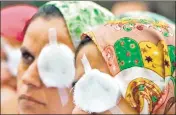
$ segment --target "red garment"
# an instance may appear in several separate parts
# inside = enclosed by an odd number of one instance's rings
[[[24,39],[18,39],[18,37],[20,37],[22,35],[23,29],[30,18],[36,13],[38,8],[30,5],[22,4],[20,5],[10,6],[6,7],[1,10],[1,35],[5,37],[11,38],[15,38],[21,41]]]

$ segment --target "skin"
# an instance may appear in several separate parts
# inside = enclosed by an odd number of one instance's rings
[[[1,85],[2,85],[12,77],[11,73],[9,72],[9,68],[8,70],[7,64],[2,64],[1,62],[1,67],[2,65],[1,70]]]
[[[16,77],[12,76],[12,75],[9,70],[6,64],[3,64],[1,63],[1,77],[0,75],[1,79],[1,114],[17,114],[18,112],[17,93],[16,92]],[[19,47],[19,45],[20,43],[15,42],[15,40],[11,38],[12,39],[6,38],[5,39],[6,41],[10,41],[8,42],[7,43],[13,47]],[[2,47],[1,49],[1,62],[4,61],[5,63],[8,59],[6,55],[6,53]]]
[[[54,17],[47,20],[41,17],[38,17],[31,22],[27,29],[21,49],[22,55],[25,51],[28,55],[27,58],[26,58],[22,56],[18,71],[18,91],[19,113],[22,114],[68,114],[72,112],[73,108],[72,98],[72,94],[69,94],[69,102],[64,107],[61,105],[61,101],[59,95],[58,89],[56,88],[47,88],[42,82],[39,75],[37,65],[37,60],[41,50],[48,42],[48,29],[51,28],[56,28],[58,33],[57,38],[58,41],[65,44],[74,51],[73,45],[70,39],[64,20],[61,18],[54,18]],[[69,89],[65,89],[69,92],[71,90]]]
[[[96,68],[100,71],[111,75],[107,66],[107,65],[104,60],[101,53],[99,51],[94,43],[89,43],[87,44],[81,48],[79,52],[78,53],[76,60],[76,81],[79,80],[84,73],[84,69],[82,64],[81,59],[85,53],[85,55],[86,55],[89,61],[92,68]],[[126,114],[137,114],[137,113],[134,109],[130,107],[130,105],[122,98],[118,104],[117,104],[122,111]],[[89,113],[85,112],[77,107],[76,106],[72,112],[72,114],[87,114]],[[106,111],[102,113],[100,114],[111,114],[111,112],[110,111]],[[94,53],[91,52],[94,51]]]
[[[1,63],[2,67],[1,65],[1,85],[5,83],[4,82],[12,78],[13,76],[10,72],[8,68],[8,65],[7,64],[3,64]],[[19,42],[14,38],[8,38],[3,37],[0,39],[3,39],[6,43],[7,44],[14,48],[19,47],[21,43]],[[6,62],[5,63],[8,61],[8,58],[4,49],[4,48],[1,47],[1,62]]]
[[[5,37],[3,40],[12,47],[16,48],[21,46],[22,43],[16,39],[11,37]]]
[[[3,48],[1,46],[1,60],[7,60],[7,57]]]
[[[8,77],[10,78],[2,79],[1,80],[1,114],[17,114],[18,112],[17,94],[16,89],[16,78],[14,77]],[[6,75],[4,74],[9,74],[9,72],[5,73],[2,70],[1,72],[1,76]],[[3,78],[5,77],[0,77]]]
[[[1,114],[13,114],[11,113],[16,114],[18,114],[18,107],[17,109],[18,105],[17,98],[17,94],[15,90],[11,87],[8,85],[4,85],[2,86],[1,87]]]
[[[169,92],[167,97],[165,101],[162,105],[156,112],[156,114],[163,114],[165,110],[167,107],[167,106],[171,105],[167,103],[169,103],[168,100],[172,97],[174,97],[174,85],[172,81],[169,81],[168,88],[169,86]],[[174,101],[172,101],[173,105],[172,104],[171,108],[169,108],[166,114],[171,115],[169,114],[174,114],[175,112],[176,102]]]

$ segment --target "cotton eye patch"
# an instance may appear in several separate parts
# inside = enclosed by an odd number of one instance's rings
[[[4,49],[8,59],[7,62],[8,68],[12,75],[15,77],[17,76],[17,72],[19,61],[20,63],[21,53],[19,48],[14,48],[9,45],[3,41],[3,37],[1,40],[1,44]]]
[[[46,45],[42,50],[38,58],[38,62],[37,62],[39,74],[42,81],[46,86],[47,87],[55,87],[59,89],[60,95],[64,100],[61,99],[61,101],[64,101],[66,99],[68,99],[68,95],[67,94],[63,89],[70,86],[74,79],[75,72],[74,61],[74,55],[70,48],[65,45],[60,43],[58,45],[57,40],[57,36],[56,29],[52,28],[50,28],[49,31],[49,44]],[[67,95],[67,98],[64,97],[66,97]]]
[[[84,54],[82,61],[84,66],[85,72],[85,73],[80,80],[76,83],[74,91],[74,101],[76,105],[77,106],[81,109],[85,111],[90,113],[94,112],[98,113],[106,111],[116,106],[117,102],[120,97],[120,91],[118,86],[119,85],[115,83],[113,79],[109,74],[103,73],[96,69],[91,69],[90,65],[87,59]]]
[[[38,59],[38,67],[40,75],[41,78],[44,83],[47,87],[58,87],[60,88],[69,87],[69,86],[72,82],[74,79],[75,72],[74,63],[74,56],[72,52],[66,45],[60,44],[51,44],[53,45],[48,45],[42,50],[40,55]]]

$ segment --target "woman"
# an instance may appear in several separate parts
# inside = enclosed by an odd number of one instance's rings
[[[10,6],[3,8],[2,7],[1,14],[1,77],[1,114],[17,114],[18,112],[17,91],[16,93],[17,87],[17,78],[16,80],[17,74],[17,67],[20,60],[20,50],[19,48],[22,42],[22,41],[17,40],[17,38],[21,33],[27,20],[31,18],[34,13],[36,13],[37,9],[38,8],[28,5],[22,4],[20,5]]]
[[[86,31],[113,18],[113,16],[110,12],[96,4],[92,2],[86,1],[85,2],[79,1],[57,1],[55,2],[51,1],[42,6],[29,22],[24,31],[24,40],[21,49],[22,58],[19,67],[18,75],[19,109],[20,114],[68,114],[72,112],[73,108],[72,95],[70,92],[70,86],[73,78],[74,68],[73,60],[75,48],[78,44],[80,40],[78,39],[81,32]]]
[[[174,32],[168,24],[158,21],[146,19],[125,18],[119,20],[113,21],[106,24],[93,31],[88,32],[83,34],[81,42],[77,50],[75,55],[76,77],[76,81],[74,99],[76,106],[74,110],[73,109],[73,114],[84,113],[108,113],[133,114],[137,113],[146,114],[175,114],[175,93],[175,74],[174,76],[175,68],[175,37]],[[107,101],[109,97],[113,97],[115,95],[117,99]],[[109,83],[105,81],[105,77],[109,77]],[[113,89],[116,83],[117,90]],[[106,92],[112,92],[108,95],[106,95]],[[88,91],[91,95],[87,94]],[[113,90],[116,93],[112,93]],[[91,52],[94,50],[94,53]],[[85,55],[87,58],[86,60]]]
[[[5,53],[2,48],[1,50],[1,54],[2,52],[1,57],[1,114],[10,114],[12,113],[17,114],[17,101],[16,84],[16,78],[12,76],[11,72],[10,72],[7,64],[5,58],[6,60],[6,56]]]

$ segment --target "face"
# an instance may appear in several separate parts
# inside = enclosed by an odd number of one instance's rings
[[[99,51],[94,43],[91,42],[82,47],[78,53],[77,57],[76,58],[76,81],[77,81],[83,76],[84,72],[84,70],[81,60],[84,54],[85,54],[90,63],[91,67],[94,68],[98,69],[100,71],[111,75],[107,66],[107,65],[104,60],[101,53]],[[133,113],[136,114],[136,113],[124,99],[121,99],[118,106],[119,106],[122,111],[127,114]],[[77,107],[75,107],[72,113],[75,114],[89,114],[87,113],[86,112],[82,110]],[[111,114],[110,111],[104,111],[106,112],[102,113],[103,114]],[[94,53],[91,52],[94,51]]]
[[[1,79],[1,86],[5,84],[7,85],[9,82],[6,81],[14,81],[13,85],[14,84],[15,84],[14,87],[15,89],[16,85],[15,87],[16,83],[16,81],[15,76],[13,76],[8,67],[7,62],[8,60],[7,53],[4,48],[1,47],[1,77],[0,75]],[[2,37],[1,39],[3,39],[10,40],[7,38]],[[14,42],[12,38],[11,42],[15,44],[16,44],[15,41]],[[7,43],[8,44],[13,47],[11,44]]]
[[[16,84],[16,78],[13,76],[12,75],[9,70],[6,61],[7,63],[7,57],[5,52],[3,48],[1,48],[1,77],[0,75],[1,79],[1,114],[10,114],[12,113],[17,114],[18,110],[17,112],[17,101]]]
[[[174,94],[175,90],[174,92],[174,85],[172,81],[169,81],[168,85],[167,86],[169,90],[168,95],[167,93],[167,97],[165,101],[159,108],[156,112],[156,114],[164,114],[162,113],[167,114],[174,114],[175,112],[176,102]]]
[[[6,60],[7,60],[7,57],[3,48],[1,46],[1,61]]]
[[[22,56],[21,61],[19,65],[18,76],[18,85],[19,99],[18,97],[19,105],[19,112],[22,114],[52,114],[50,113],[56,114],[71,113],[72,109],[73,109],[72,96],[70,93],[69,96],[69,102],[64,107],[61,105],[61,101],[59,95],[58,89],[56,88],[47,88],[42,82],[39,75],[37,65],[37,60],[40,53],[43,47],[48,43],[49,43],[48,36],[48,29],[51,28],[56,28],[58,33],[57,37],[58,42],[63,43],[73,50],[73,46],[68,33],[67,28],[63,19],[61,18],[53,18],[48,20],[38,17],[31,22],[27,29],[21,49]],[[68,94],[70,89],[64,89],[67,90]]]
[[[16,92],[10,87],[7,85],[3,85],[3,87],[1,87],[1,114],[13,114],[11,113],[15,114],[18,114],[18,109],[17,96]]]
[[[1,114],[10,114],[12,113],[17,114],[17,106],[18,108],[17,101],[16,85],[16,78],[11,75],[7,67],[3,67],[6,65],[2,65],[2,62],[1,64]]]

